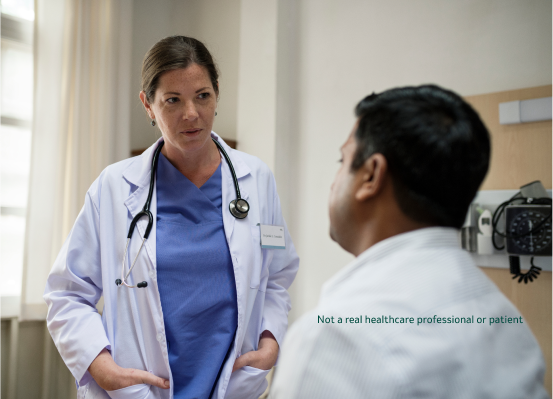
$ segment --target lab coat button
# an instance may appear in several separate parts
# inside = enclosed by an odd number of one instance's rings
[[[159,333],[158,335],[157,333],[157,340],[160,342],[162,342],[163,338],[164,338],[163,334]]]
[[[150,270],[149,274],[150,278],[154,279],[155,281],[156,277],[156,274],[154,270]]]

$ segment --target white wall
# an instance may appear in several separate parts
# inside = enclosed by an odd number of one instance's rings
[[[131,66],[131,138],[130,149],[137,149],[149,147],[160,135],[158,130],[153,128],[149,125],[149,119],[139,99],[139,93],[141,89],[141,69],[143,57],[150,47],[159,40],[171,34],[170,24],[172,7],[172,0],[156,0],[155,2],[146,0],[134,0],[133,15],[132,59]]]
[[[237,107],[238,85],[239,43],[240,23],[240,0],[174,0],[174,4],[172,25],[174,33],[196,38],[204,43],[212,54],[219,67],[220,73],[219,81],[220,97],[213,129],[224,138],[237,139]],[[190,26],[185,22],[190,20]]]
[[[301,0],[298,22],[299,32],[298,90],[299,102],[299,146],[298,173],[288,178],[299,179],[298,189],[294,196],[298,205],[295,240],[301,258],[300,271],[293,290],[294,308],[293,319],[316,305],[322,283],[353,258],[331,241],[328,235],[327,199],[330,185],[338,167],[339,149],[354,124],[353,107],[365,95],[396,86],[436,83],[465,95],[469,95],[551,84],[551,2],[547,0],[468,0],[464,1],[412,0],[351,0],[338,2],[333,0]]]
[[[148,49],[159,40],[170,35],[183,35],[197,38],[205,44],[215,58],[220,70],[220,99],[213,129],[224,138],[236,139],[239,41],[240,15],[240,0],[211,0],[207,1],[195,0],[134,0],[133,23],[132,89],[133,103],[131,118],[131,149],[147,148],[160,136],[159,129],[149,126],[149,120],[139,100],[141,68],[143,58]]]
[[[275,165],[275,139],[277,74],[277,0],[241,0],[241,17],[239,71],[238,110],[238,149],[245,152],[255,154],[273,170]]]

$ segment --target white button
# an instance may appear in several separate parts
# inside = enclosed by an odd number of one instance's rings
[[[157,336],[157,340],[160,342],[162,342],[164,338],[164,335],[162,333],[158,333]]]
[[[156,274],[154,270],[150,270],[149,274],[150,278],[154,279],[155,281],[156,277]]]

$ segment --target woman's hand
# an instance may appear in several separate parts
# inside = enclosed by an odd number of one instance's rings
[[[268,370],[272,368],[276,362],[278,355],[279,347],[277,342],[273,335],[269,330],[265,330],[261,335],[257,351],[250,351],[237,358],[233,367],[233,372],[245,366],[249,366],[263,370]]]
[[[156,376],[146,371],[119,367],[114,361],[110,353],[104,348],[88,368],[88,370],[98,385],[103,389],[107,391],[111,391],[138,384],[147,384],[156,386],[165,389],[169,389],[169,381],[165,379]]]

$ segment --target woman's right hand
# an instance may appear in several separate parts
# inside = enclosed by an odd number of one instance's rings
[[[108,351],[104,348],[90,365],[88,370],[98,385],[103,389],[107,391],[112,391],[138,384],[144,384],[153,385],[163,389],[169,389],[169,380],[163,379],[143,370],[124,368],[117,365]]]

